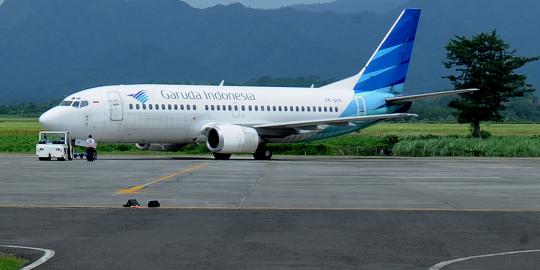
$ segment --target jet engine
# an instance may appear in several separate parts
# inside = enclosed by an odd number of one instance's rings
[[[185,145],[186,144],[170,144],[150,143],[136,143],[135,145],[138,149],[142,150],[159,151],[178,151],[182,149]]]
[[[207,146],[210,151],[214,153],[224,153],[228,154],[243,153],[253,153],[258,149],[260,137],[254,128],[245,127],[236,125],[216,125],[211,127],[207,131]]]

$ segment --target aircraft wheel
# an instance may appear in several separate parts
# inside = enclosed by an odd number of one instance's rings
[[[272,157],[272,152],[268,148],[264,146],[260,146],[253,155],[256,160],[270,160]]]
[[[63,158],[57,158],[57,161],[64,161],[67,159]]]
[[[218,153],[213,153],[214,158],[217,160],[229,160],[231,158],[232,154]]]

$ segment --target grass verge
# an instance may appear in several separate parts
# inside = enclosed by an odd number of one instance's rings
[[[22,268],[28,261],[19,257],[11,255],[0,254],[0,270],[17,270]]]
[[[287,144],[271,144],[270,147],[274,154],[293,155],[367,156],[379,155],[414,156],[418,157],[431,156],[475,156],[508,157],[540,157],[540,124],[482,124],[482,130],[489,132],[492,136],[486,139],[479,140],[469,136],[469,126],[464,124],[430,123],[380,123],[364,130],[360,133],[355,133],[325,140],[305,143]],[[0,153],[34,153],[39,130],[37,119],[31,118],[10,118],[0,117]],[[179,152],[156,152],[139,150],[133,144],[100,144],[98,150],[100,154],[175,155],[190,154],[197,155],[209,153],[205,145],[190,145],[184,148]]]

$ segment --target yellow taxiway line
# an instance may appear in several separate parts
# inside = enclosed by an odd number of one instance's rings
[[[193,171],[204,167],[208,165],[208,163],[198,163],[168,175],[160,177],[144,184],[118,190],[116,193],[118,195],[133,194],[137,193],[151,185],[153,185],[170,179],[181,175],[189,173]]]

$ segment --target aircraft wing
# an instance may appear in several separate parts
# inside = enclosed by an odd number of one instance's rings
[[[469,93],[470,92],[478,91],[480,89],[474,88],[470,88],[472,89],[466,89],[456,90],[437,92],[422,94],[413,95],[405,96],[399,96],[388,98],[386,98],[386,102],[389,103],[402,103],[415,101],[417,100],[426,98],[443,96],[457,94]]]
[[[393,114],[387,114],[364,116],[358,116],[338,118],[298,121],[284,122],[278,123],[262,124],[253,126],[254,128],[259,129],[284,128],[294,128],[311,127],[321,125],[354,125],[354,122],[371,121],[386,120],[391,119],[402,118],[415,117],[419,116],[415,114],[401,113],[397,113]]]

